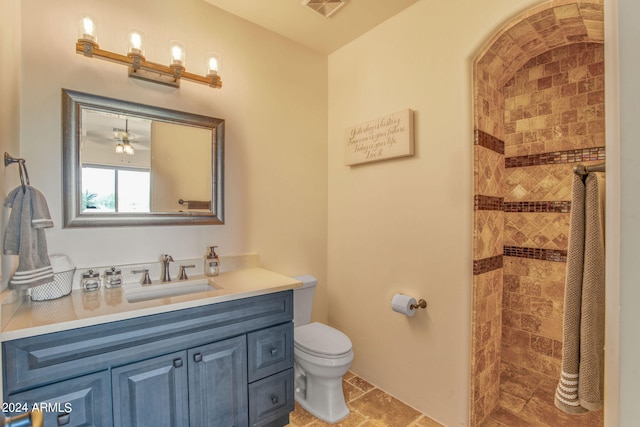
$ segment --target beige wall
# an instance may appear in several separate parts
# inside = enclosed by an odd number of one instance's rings
[[[420,2],[329,56],[329,232],[328,251],[329,319],[331,324],[345,331],[354,343],[353,371],[447,426],[468,425],[471,282],[472,278],[471,238],[472,234],[472,156],[473,140],[471,78],[471,63],[483,44],[511,18],[540,1],[513,2],[509,1],[478,2],[467,0],[461,2]],[[347,127],[406,108],[415,110],[415,157],[352,167],[345,166],[343,157],[344,131]],[[396,291],[425,298],[430,306],[410,319],[391,311],[390,301]]]
[[[19,24],[20,16],[19,2],[8,0],[0,0],[0,14],[3,18],[3,22],[16,22],[16,25],[0,25],[0,57],[2,61],[3,75],[0,81],[0,147],[2,154],[6,151],[15,156],[19,156],[19,112],[20,53],[20,28]],[[7,172],[12,178],[9,183],[17,183],[17,166],[15,171],[6,169],[0,176],[0,187],[3,192],[8,188],[5,184],[5,176]]]
[[[0,57],[2,61],[3,75],[0,79],[0,156],[7,152],[17,158],[20,154],[19,140],[20,82],[20,11],[19,2],[14,0],[0,0],[0,14],[3,18],[3,22],[14,23],[16,25],[0,25]],[[5,194],[19,182],[18,175],[18,166],[16,164],[4,169],[0,174],[0,194]],[[0,277],[8,277],[3,271],[13,269],[13,260],[3,257],[0,272]],[[1,217],[2,225],[7,222],[9,210],[3,207]],[[5,280],[2,280],[1,288],[6,288]]]
[[[20,152],[28,161],[32,184],[45,194],[56,227],[46,231],[50,253],[66,253],[79,266],[158,261],[161,253],[171,253],[175,259],[202,256],[208,245],[218,245],[220,255],[259,252],[263,266],[285,274],[314,274],[325,284],[326,256],[326,174],[327,58],[199,0],[182,1],[68,0],[56,1],[27,0],[19,2],[22,9],[22,60]],[[85,229],[62,229],[61,87],[126,100],[226,119],[225,202],[226,225],[221,226],[194,226]],[[147,36],[146,55],[149,60],[162,63],[167,62],[168,42],[175,37],[186,44],[186,66],[188,71],[204,74],[207,51],[221,51],[223,88],[218,90],[184,81],[179,89],[128,79],[126,67],[76,54],[77,22],[82,12],[92,13],[97,18],[99,43],[105,49],[126,54],[126,30],[134,26],[144,29]],[[320,288],[315,317],[326,319],[325,292]]]
[[[612,212],[621,214],[608,223],[608,239],[611,228],[615,237],[620,237],[619,246],[613,249],[608,243],[607,250],[608,254],[620,255],[618,264],[618,256],[608,267],[608,278],[620,279],[619,295],[608,294],[606,298],[618,296],[619,306],[609,306],[620,310],[620,418],[619,426],[628,427],[637,425],[640,418],[637,409],[638,397],[640,393],[640,372],[637,368],[637,362],[640,358],[640,342],[638,338],[638,326],[640,322],[640,312],[637,306],[640,297],[638,252],[640,254],[640,227],[638,223],[640,175],[637,168],[640,163],[640,146],[637,139],[640,134],[640,123],[638,119],[640,92],[640,52],[636,44],[640,36],[640,28],[637,24],[640,14],[640,3],[635,0],[612,0],[613,6],[619,5],[619,34],[614,29],[608,28],[613,36],[619,35],[620,47],[619,79],[609,81],[615,89],[620,83],[620,95],[607,100],[617,103],[613,109],[607,106],[607,114],[620,108],[619,122],[614,121],[618,116],[614,115],[614,120],[606,124],[616,128],[620,127],[620,148],[613,157],[608,143],[607,168],[607,192],[608,202],[612,196],[617,203]],[[609,275],[612,263],[619,275]],[[618,50],[609,57],[613,60],[617,59]],[[613,188],[608,186],[614,176]],[[614,131],[607,136],[618,136]],[[617,397],[618,389],[611,392]],[[609,23],[618,24],[614,19]],[[616,11],[615,7],[608,10]],[[618,48],[613,44],[612,49]]]
[[[150,184],[151,192],[151,211],[166,212],[185,211],[189,210],[189,204],[180,205],[178,200],[211,202],[212,184],[212,148],[211,137],[215,137],[211,130],[192,127],[180,126],[155,120],[151,125],[151,180]],[[175,149],[178,140],[181,149]]]

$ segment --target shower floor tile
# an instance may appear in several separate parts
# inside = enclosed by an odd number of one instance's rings
[[[351,413],[342,421],[333,425],[343,427],[444,427],[430,418],[393,397],[352,373],[348,372],[343,379],[343,388],[347,404]],[[291,414],[289,427],[322,427],[332,425],[314,417],[296,403],[294,412]]]
[[[602,410],[581,414],[571,415],[557,409],[554,404],[554,398],[557,381],[541,375],[537,375],[509,364],[503,364],[500,381],[500,398],[499,407],[482,423],[481,427],[577,427],[602,427],[604,423]]]

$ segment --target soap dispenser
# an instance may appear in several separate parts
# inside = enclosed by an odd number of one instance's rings
[[[210,246],[208,252],[205,257],[204,262],[204,271],[207,276],[217,276],[219,273],[220,262],[217,254],[215,251],[216,246]]]

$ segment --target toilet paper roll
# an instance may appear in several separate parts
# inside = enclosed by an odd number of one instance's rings
[[[416,305],[416,299],[402,294],[395,294],[392,300],[391,304],[393,311],[412,317],[415,314],[416,310],[411,308],[412,305]]]

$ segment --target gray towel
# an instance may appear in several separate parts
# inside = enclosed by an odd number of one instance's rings
[[[555,396],[555,406],[567,413],[581,413],[602,408],[603,397],[604,347],[605,265],[604,230],[604,177],[590,172],[583,183],[581,176],[574,176],[570,223],[570,231],[564,304],[562,369],[561,378]]]
[[[9,283],[9,288],[13,289],[28,288],[41,285],[53,281],[54,277],[48,254],[44,229],[53,227],[46,201],[41,192],[30,186],[26,186],[23,193],[23,187],[20,186],[10,192],[5,201],[5,206],[10,207],[11,212],[5,233],[4,246],[4,254],[18,255],[18,266]]]

